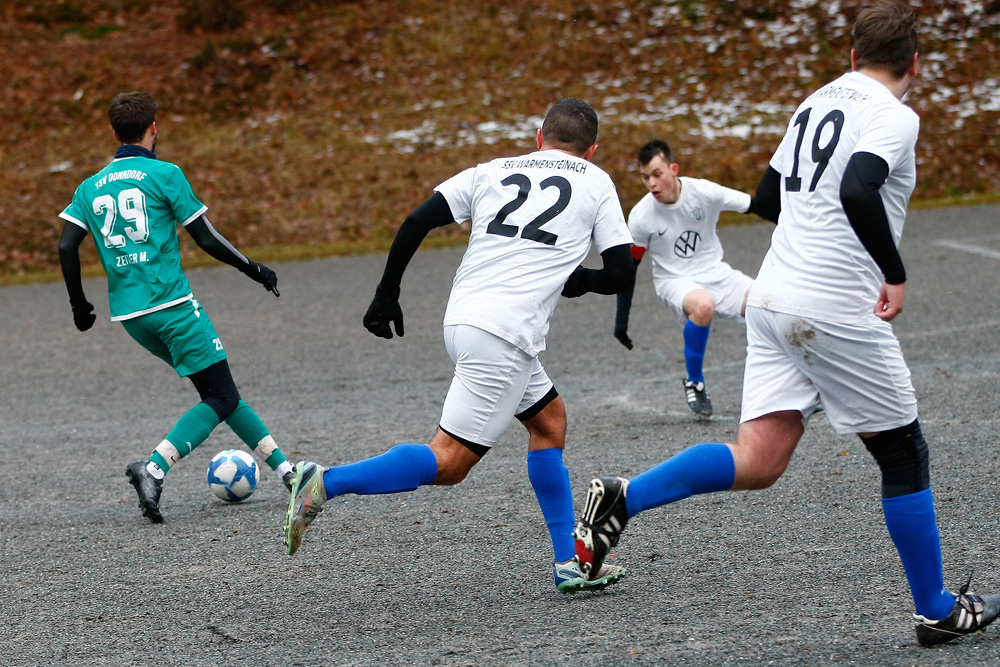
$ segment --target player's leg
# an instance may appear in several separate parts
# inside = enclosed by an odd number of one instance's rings
[[[968,592],[968,582],[956,595],[945,589],[939,535],[929,477],[928,452],[918,421],[914,421],[908,425],[879,433],[862,435],[861,439],[878,464],[882,474],[882,502],[887,528],[902,562],[915,604],[916,632],[919,642],[926,646],[948,642],[964,634],[978,631],[995,620],[1000,614],[1000,595],[977,595]]]
[[[780,344],[766,318],[757,326],[748,326],[748,351],[744,380],[742,422],[735,444],[701,443],[692,446],[630,480],[609,477],[592,480],[587,499],[575,532],[577,555],[585,574],[592,572],[617,542],[629,519],[637,513],[695,495],[733,489],[756,489],[768,487],[783,473],[804,429],[804,418],[819,401],[817,391],[780,349]]]
[[[500,437],[512,418],[530,373],[530,365],[519,357],[531,358],[522,351],[493,335],[473,327],[445,327],[447,351],[456,364],[455,375],[445,401],[439,428],[429,444],[400,444],[378,456],[345,465],[326,468],[308,460],[297,464],[285,526],[285,543],[289,554],[294,554],[300,545],[303,534],[329,498],[350,493],[362,495],[411,491],[423,485],[449,485],[459,483]],[[502,370],[510,367],[515,358],[522,368],[508,374]],[[519,384],[512,392],[511,383]]]
[[[691,410],[700,416],[707,417],[712,415],[712,406],[706,389],[703,367],[711,325],[715,311],[715,300],[706,289],[695,289],[684,295],[682,302],[683,311],[687,318],[683,330],[685,360],[687,375],[684,384],[687,401]]]
[[[631,479],[617,478],[601,478],[591,481],[585,506],[575,530],[575,549],[583,573],[589,577],[616,544],[628,521],[638,513],[697,495],[729,490],[763,489],[773,484],[785,470],[803,431],[802,414],[796,410],[767,414],[741,425],[736,443],[728,444],[707,442],[695,444]]]
[[[566,413],[564,403],[536,358],[533,372],[516,415],[529,433],[527,461],[528,476],[550,535],[554,554],[553,569],[554,582],[560,592],[573,594],[582,590],[601,590],[617,581],[626,573],[622,567],[604,566],[601,572],[591,580],[584,578],[574,557],[573,529],[575,518],[569,472],[563,461],[566,429]]]
[[[237,436],[270,467],[289,490],[291,485],[292,467],[276,444],[265,425],[253,409],[240,397],[227,360],[223,360],[189,376],[204,404],[212,408],[218,416],[220,420],[224,420]]]
[[[193,299],[179,305],[122,322],[124,327],[135,340],[152,353],[170,364],[181,377],[190,376],[224,360],[226,356],[210,318],[200,308],[198,302]],[[169,433],[154,450],[147,461],[136,461],[128,466],[126,474],[138,494],[140,507],[144,515],[156,524],[163,521],[159,506],[162,481],[172,465],[187,455],[204,441],[221,420],[217,411],[203,401],[187,411],[175,424]]]

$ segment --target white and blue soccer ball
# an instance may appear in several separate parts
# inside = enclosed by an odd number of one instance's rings
[[[258,481],[258,466],[253,457],[243,451],[234,449],[228,449],[218,453],[211,461],[208,468],[207,477],[208,486],[215,495],[226,502],[239,502],[249,497],[256,488]]]

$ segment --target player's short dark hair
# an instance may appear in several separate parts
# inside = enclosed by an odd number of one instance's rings
[[[132,144],[139,143],[143,138],[148,127],[155,121],[157,108],[156,102],[150,93],[141,90],[116,94],[108,110],[108,116],[112,127],[123,144]]]
[[[897,78],[902,78],[910,70],[918,45],[918,20],[916,14],[909,8],[893,0],[880,0],[862,8],[857,17],[852,32],[857,69],[863,67],[885,70]]]
[[[541,128],[546,143],[564,146],[575,153],[582,155],[597,142],[598,130],[598,115],[589,103],[575,98],[565,98],[554,104],[547,113]]]
[[[671,149],[668,143],[663,140],[657,139],[649,142],[640,148],[638,152],[638,162],[640,166],[648,165],[657,155],[662,156],[666,163],[671,164],[675,162]]]

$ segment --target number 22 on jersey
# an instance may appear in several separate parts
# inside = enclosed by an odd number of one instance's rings
[[[501,208],[487,227],[487,233],[510,238],[517,236],[519,231],[522,238],[549,245],[555,245],[558,238],[556,234],[540,229],[544,224],[550,221],[565,210],[569,203],[572,195],[572,186],[566,178],[559,176],[551,176],[539,183],[542,190],[554,187],[558,189],[559,195],[557,201],[521,228],[505,222],[508,217],[525,203],[531,190],[532,184],[529,178],[523,174],[514,173],[502,180],[501,184],[505,186],[518,185],[518,191],[516,197]]]

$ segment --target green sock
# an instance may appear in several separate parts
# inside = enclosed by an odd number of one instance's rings
[[[165,472],[169,470],[170,466],[189,454],[198,446],[207,439],[211,432],[220,422],[217,412],[205,403],[199,403],[183,415],[160,445],[154,451],[149,460],[161,467]]]
[[[280,465],[287,460],[274,441],[264,423],[256,413],[246,402],[241,399],[236,409],[226,420],[227,424],[248,447],[258,453],[272,470],[277,470]]]

